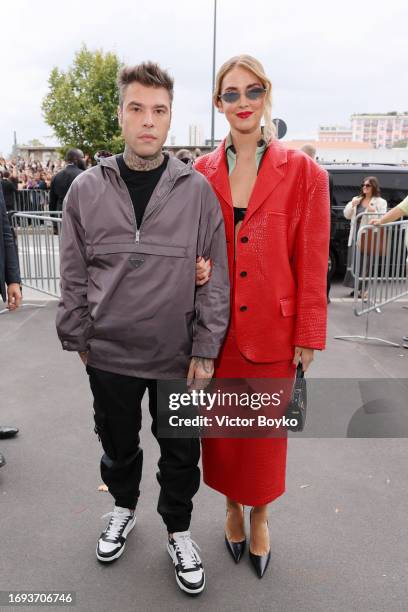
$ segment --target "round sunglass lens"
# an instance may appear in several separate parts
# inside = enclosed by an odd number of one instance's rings
[[[239,98],[239,94],[236,92],[227,92],[221,95],[222,98],[225,102],[230,103],[236,102]]]
[[[249,99],[254,100],[260,97],[264,92],[264,90],[260,88],[253,88],[255,89],[248,90],[246,94]]]

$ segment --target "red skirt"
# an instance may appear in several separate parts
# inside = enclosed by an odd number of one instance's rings
[[[203,479],[207,485],[235,501],[248,506],[264,505],[271,502],[285,492],[287,437],[271,437],[269,438],[202,438]],[[248,360],[241,354],[236,344],[234,330],[231,325],[215,368],[215,378],[280,378],[293,379],[296,368],[291,361],[282,361],[271,363],[255,363]]]

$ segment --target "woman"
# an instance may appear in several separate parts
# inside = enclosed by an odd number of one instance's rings
[[[219,70],[213,100],[219,112],[224,114],[230,126],[230,133],[215,151],[198,159],[194,166],[207,177],[218,197],[224,215],[230,272],[232,309],[230,326],[222,351],[216,364],[215,376],[219,378],[293,378],[297,363],[301,361],[305,371],[313,358],[314,349],[324,349],[326,326],[326,282],[329,234],[329,194],[327,173],[305,154],[285,148],[274,139],[274,130],[271,118],[271,83],[259,61],[246,54],[228,60]],[[259,577],[263,576],[269,561],[268,504],[284,493],[287,439],[274,437],[261,439],[203,439],[203,470],[205,483],[225,495],[227,511],[225,534],[227,547],[236,562],[241,558],[245,545],[244,506],[252,506],[250,521],[250,557]],[[261,131],[262,116],[266,124]]]
[[[372,175],[363,179],[361,187],[360,194],[352,199],[345,207],[343,213],[345,218],[351,220],[348,242],[348,247],[347,270],[343,283],[344,286],[354,288],[355,282],[353,271],[353,255],[355,238],[361,225],[368,225],[370,217],[368,215],[364,215],[357,220],[357,216],[361,213],[377,213],[384,214],[387,209],[387,201],[380,197],[380,189],[378,179]],[[364,258],[359,259],[361,263],[359,276],[364,276],[366,271],[362,269]],[[361,291],[362,282],[359,282],[359,290]],[[368,257],[366,265],[370,262]],[[354,291],[350,294],[355,295]]]

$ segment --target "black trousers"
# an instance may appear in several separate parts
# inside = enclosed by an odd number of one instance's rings
[[[157,509],[167,527],[169,533],[188,530],[190,524],[192,508],[192,499],[200,485],[200,470],[198,466],[200,455],[200,443],[198,438],[185,439],[179,438],[157,438],[157,394],[156,381],[132,377],[109,372],[87,366],[91,389],[94,397],[94,408],[95,430],[99,437],[104,451],[100,465],[102,479],[115,499],[115,505],[133,509],[136,505],[140,492],[139,488],[142,473],[143,455],[139,436],[142,420],[141,402],[147,388],[149,393],[149,409],[152,419],[151,431],[159,443],[161,454],[158,464],[157,478],[160,485],[160,492]]]

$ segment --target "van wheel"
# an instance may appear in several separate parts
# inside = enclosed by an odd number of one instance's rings
[[[331,249],[329,253],[328,264],[328,268],[329,278],[332,279],[336,272],[337,266],[336,257],[333,251]]]

